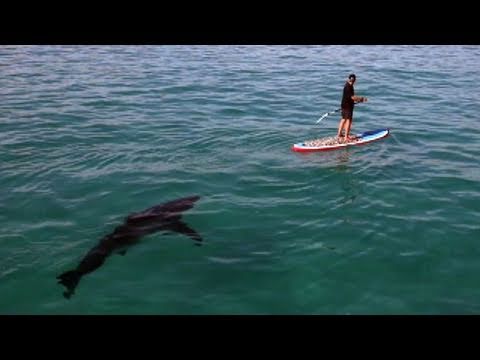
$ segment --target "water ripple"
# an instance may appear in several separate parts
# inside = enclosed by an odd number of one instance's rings
[[[475,125],[480,103],[477,95],[479,47],[460,46],[7,46],[0,48],[0,71],[2,75],[0,114],[0,222],[0,279],[0,309],[7,313],[292,313],[424,313],[475,312],[478,308],[476,284],[480,214],[479,167],[480,129]],[[205,237],[205,247],[192,246],[188,238],[175,234],[149,236],[125,257],[111,257],[100,270],[83,281],[76,302],[64,302],[53,278],[76,263],[101,237],[120,224],[125,215],[154,204],[197,193],[202,199],[185,216],[185,221]],[[336,133],[339,118],[335,114],[316,125],[319,116],[338,107],[346,74],[357,72],[356,92],[367,95],[370,101],[355,108],[354,132],[389,126],[392,136],[374,144],[330,153],[296,154],[289,149],[294,142]],[[445,293],[446,287],[457,295],[450,299]]]

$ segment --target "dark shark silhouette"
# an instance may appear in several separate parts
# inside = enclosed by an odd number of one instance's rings
[[[65,272],[58,276],[58,283],[64,285],[67,290],[63,294],[66,299],[70,298],[73,294],[82,276],[92,272],[101,266],[107,257],[114,253],[125,255],[127,247],[136,243],[144,236],[161,231],[170,231],[180,233],[188,236],[196,241],[195,245],[201,245],[202,239],[200,235],[181,220],[181,213],[192,208],[194,204],[201,197],[197,196],[193,196],[178,199],[154,206],[138,213],[134,213],[125,218],[123,224],[115,228],[113,232],[103,237],[98,244],[89,251],[79,264],[76,269]]]

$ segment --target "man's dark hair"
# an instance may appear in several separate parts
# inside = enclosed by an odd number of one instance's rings
[[[354,81],[356,81],[356,75],[352,73],[353,74],[350,74],[348,78],[349,80],[353,78]]]

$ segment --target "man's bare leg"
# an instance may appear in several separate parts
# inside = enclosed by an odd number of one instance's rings
[[[342,134],[342,130],[344,129],[345,121],[347,120],[342,118],[340,122],[337,134],[337,138],[340,143],[341,136]]]

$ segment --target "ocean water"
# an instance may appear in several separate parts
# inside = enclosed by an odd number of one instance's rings
[[[0,314],[480,314],[480,117],[479,73],[480,46],[352,46],[1,46],[0,56]],[[146,235],[123,256],[112,254],[99,269],[83,277],[70,300],[65,298],[56,276],[77,266],[86,253],[130,214],[160,203],[191,195],[201,196],[193,208],[183,213],[183,220],[203,237],[203,246],[198,246],[186,235],[167,231]],[[356,94],[369,97],[369,102],[355,107],[353,133],[387,127],[391,129],[390,137],[367,145],[323,153],[301,154],[290,151],[292,143],[336,134],[339,118],[337,113],[316,124],[320,116],[339,107],[344,82],[351,71],[357,73]]]

